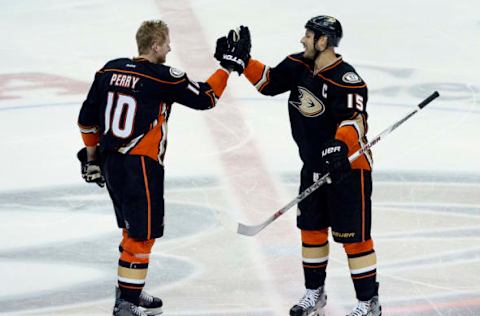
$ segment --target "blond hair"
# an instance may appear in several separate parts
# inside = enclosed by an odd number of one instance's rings
[[[168,27],[166,23],[160,20],[151,20],[143,22],[137,31],[136,35],[136,39],[139,55],[148,53],[153,43],[156,42],[160,45],[164,43],[169,32]]]

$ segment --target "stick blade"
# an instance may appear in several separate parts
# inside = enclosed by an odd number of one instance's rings
[[[263,229],[263,225],[257,225],[251,226],[240,223],[238,224],[237,233],[239,234],[247,236],[253,236],[257,234]]]

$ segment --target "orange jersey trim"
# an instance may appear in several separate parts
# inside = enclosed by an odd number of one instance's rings
[[[146,78],[150,79],[154,81],[166,84],[177,84],[181,83],[185,81],[185,79],[173,82],[169,81],[165,81],[154,77],[143,74],[138,72],[116,69],[112,68],[114,69],[105,69],[102,71],[107,72],[117,72],[131,74]]]
[[[357,130],[351,125],[347,125],[340,127],[337,131],[335,138],[338,140],[342,141],[347,145],[348,149],[348,156],[350,156],[362,147],[359,142],[359,135]],[[358,169],[371,170],[372,167],[367,159],[364,154],[358,158],[354,161],[351,164],[352,169]]]
[[[100,138],[98,133],[81,133],[82,138],[85,145],[88,146],[96,146],[98,143]]]
[[[244,71],[244,74],[247,79],[254,85],[255,85],[261,80],[265,66],[264,64],[257,60],[251,59],[250,60],[247,66]]]
[[[226,87],[229,76],[229,73],[224,70],[220,69],[217,69],[205,82],[209,84],[216,96],[220,97],[223,93]]]
[[[365,171],[361,170],[361,191],[362,209],[362,241],[365,241],[365,205],[364,186],[364,172]]]
[[[148,182],[148,178],[145,165],[145,157],[141,156],[141,161],[144,179],[146,195],[147,199],[147,207],[148,211],[147,218],[148,218],[147,223],[147,239],[151,239],[151,203],[149,186]]]
[[[342,58],[339,58],[336,62],[329,66],[319,71],[319,73],[325,72],[336,67],[341,63],[343,62]]]
[[[366,84],[365,84],[358,86],[349,86],[343,85],[332,80],[327,78],[321,74],[336,67],[343,62],[343,58],[339,58],[336,62],[326,68],[321,70],[321,71],[316,75],[327,81],[335,85],[340,87],[353,89],[362,88],[366,87]],[[287,57],[292,60],[302,64],[305,66],[310,70],[312,70],[311,66],[300,60],[289,56]]]
[[[215,106],[216,104],[215,93],[212,89],[205,91],[205,94],[209,97],[210,97],[212,105]]]
[[[286,57],[293,61],[303,64],[305,66],[310,70],[312,70],[311,66],[301,60],[291,57],[292,56],[288,56]]]
[[[316,75],[322,78],[322,79],[331,83],[334,85],[344,88],[353,89],[363,88],[367,86],[366,84],[361,85],[357,86],[349,86],[340,84],[332,80],[327,78],[320,73],[319,73]]]
[[[161,141],[164,136],[162,133],[162,126],[165,120],[164,116],[160,116],[158,124],[154,128],[147,132],[147,134],[142,138],[138,144],[133,147],[133,149],[128,153],[132,155],[137,155],[146,156],[156,161],[158,161],[159,150],[159,146]]]
[[[266,76],[266,81],[259,87],[258,91],[262,92],[261,91],[266,87],[264,86],[267,86],[270,81],[270,70],[266,70],[268,69],[264,70],[267,71]]]

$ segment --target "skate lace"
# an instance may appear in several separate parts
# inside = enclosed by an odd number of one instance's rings
[[[143,312],[140,308],[134,305],[130,305],[131,312],[136,316],[147,316],[147,314]]]
[[[145,302],[149,303],[149,304],[153,302],[153,296],[152,296],[147,293],[143,291],[142,291],[140,295],[140,299],[145,301]]]
[[[302,298],[297,305],[301,306],[304,309],[314,306],[315,306],[320,294],[320,292],[319,290],[315,290],[307,289],[306,292]]]
[[[370,301],[359,301],[356,307],[355,308],[348,316],[358,316],[367,315],[370,309]]]

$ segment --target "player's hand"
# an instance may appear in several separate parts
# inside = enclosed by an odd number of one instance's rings
[[[232,71],[232,70],[242,74],[250,59],[251,42],[250,33],[248,27],[240,26],[239,30],[230,30],[227,37],[218,38],[214,57],[220,61],[221,66]]]
[[[227,37],[225,36],[218,38],[216,42],[216,47],[214,55],[215,59],[219,60],[217,61],[222,61],[223,55],[227,53],[228,53],[229,49]]]
[[[94,183],[103,188],[105,184],[105,180],[101,171],[100,164],[98,160],[88,161],[87,160],[86,148],[82,148],[77,154],[77,158],[80,160],[81,166],[81,174],[83,179],[88,183]]]
[[[328,171],[331,182],[336,183],[340,182],[346,178],[351,175],[351,166],[348,157],[348,148],[346,144],[342,141],[334,139],[325,142],[322,150],[322,174],[326,174]]]

